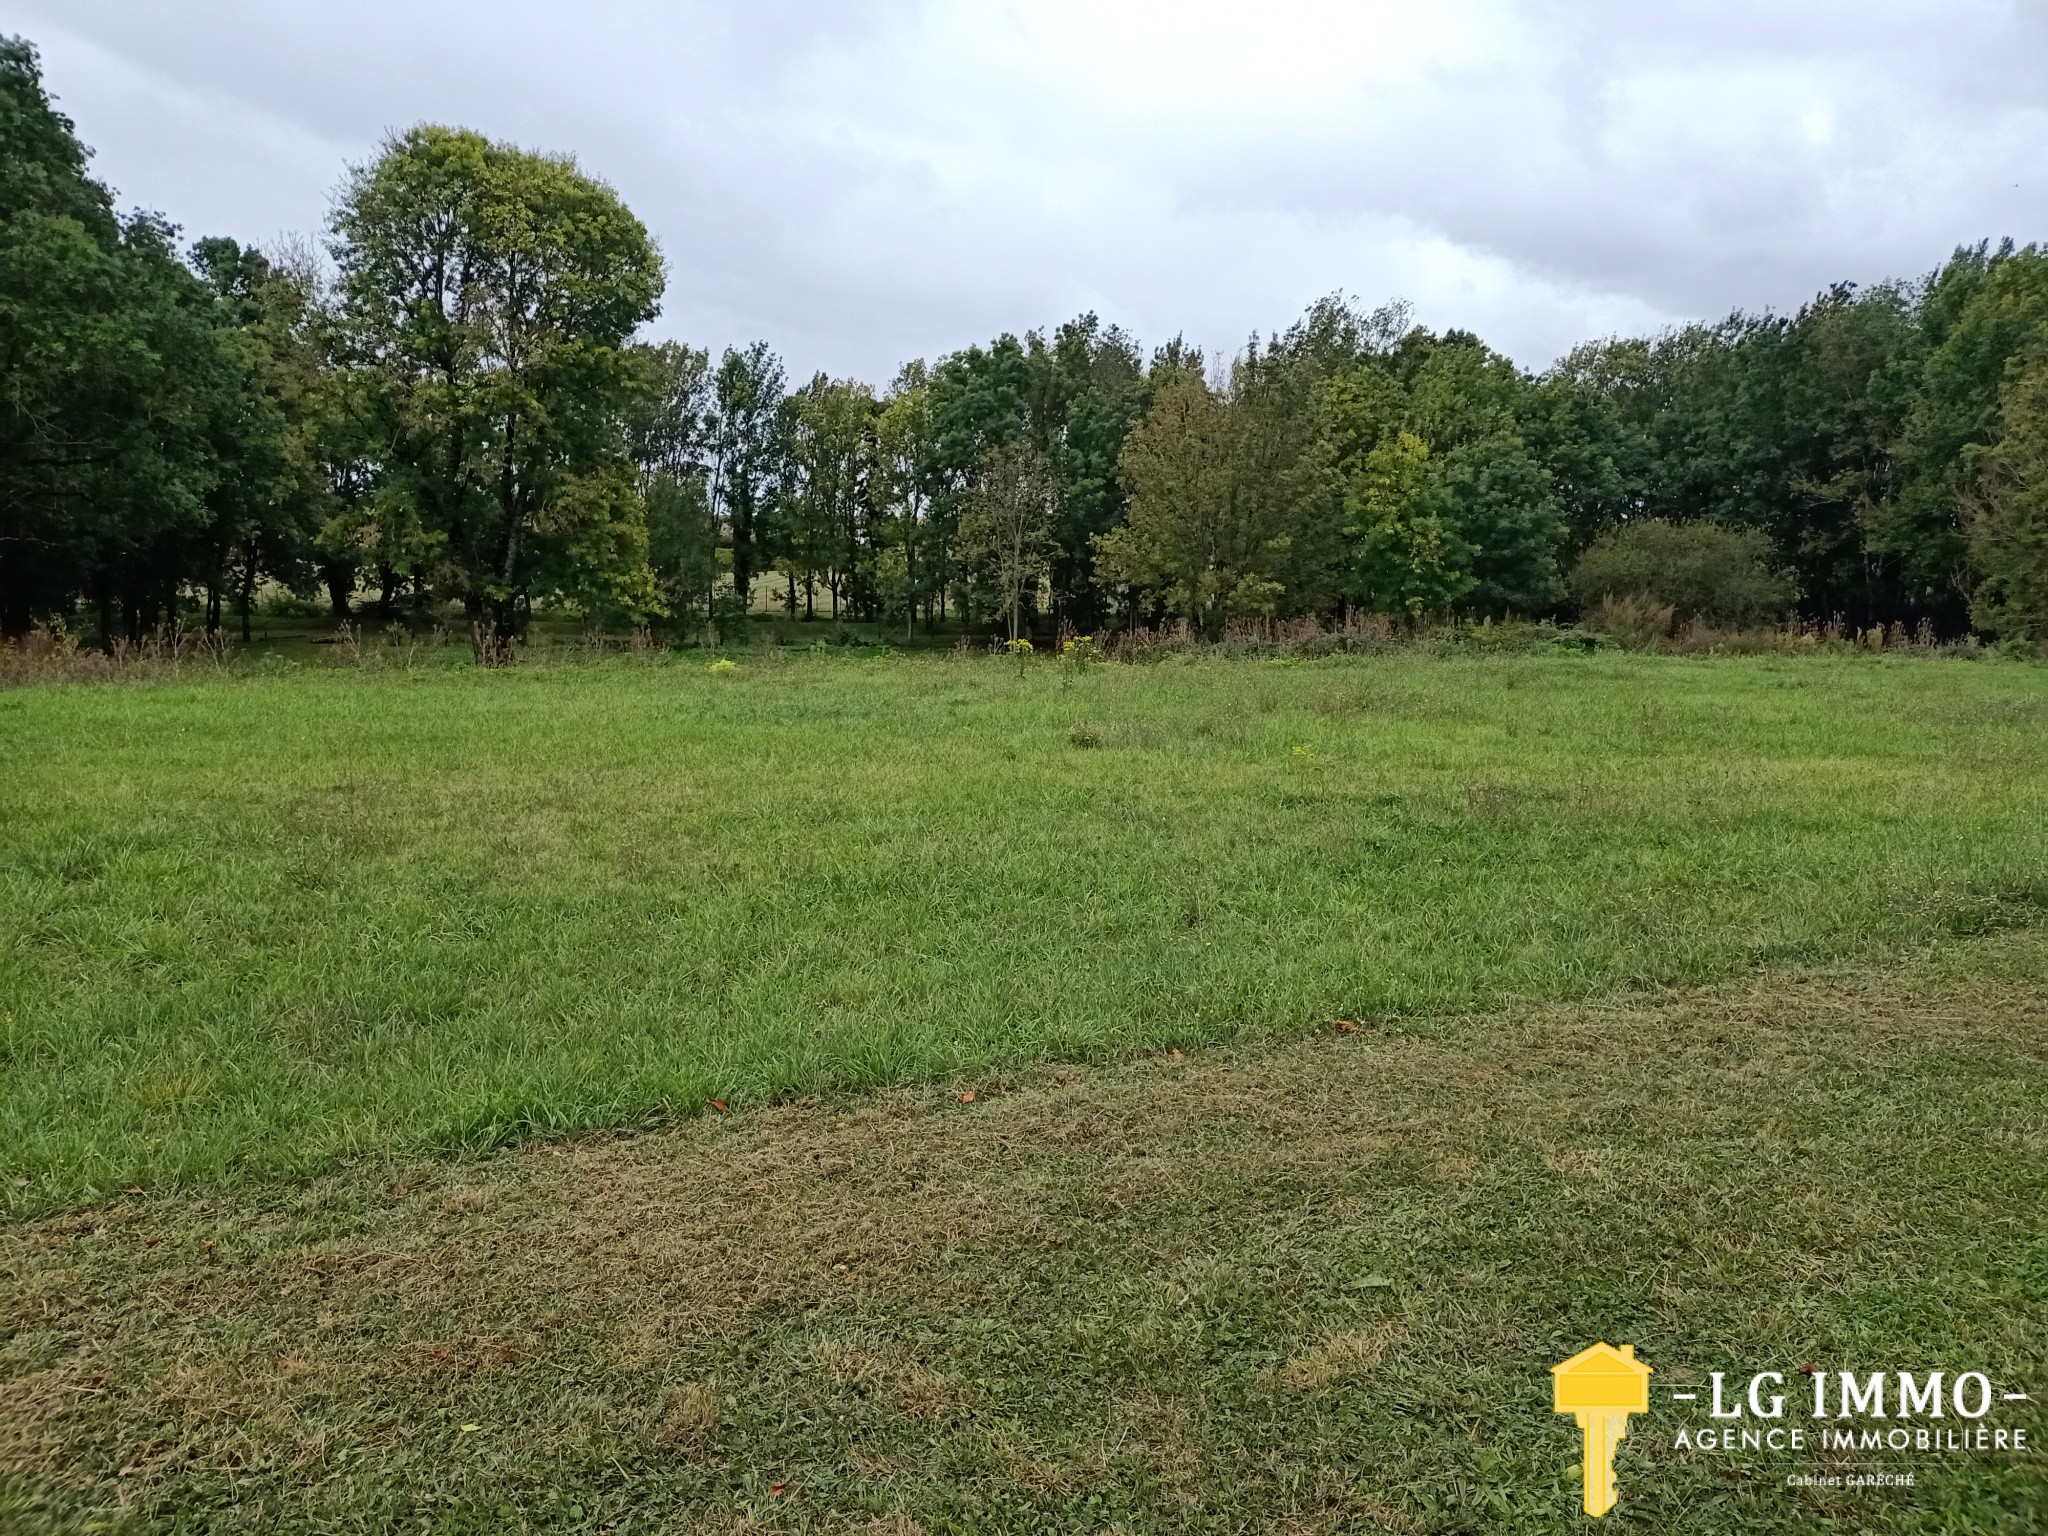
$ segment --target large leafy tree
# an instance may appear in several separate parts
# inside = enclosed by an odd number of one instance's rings
[[[1346,529],[1354,542],[1354,594],[1364,608],[1411,621],[1446,614],[1472,587],[1470,548],[1449,525],[1444,489],[1431,463],[1429,446],[1413,433],[1404,431],[1372,448],[1348,486],[1345,499]]]
[[[1458,444],[1435,461],[1431,472],[1441,496],[1443,522],[1469,552],[1470,586],[1457,596],[1460,609],[1496,617],[1537,615],[1553,611],[1566,596],[1558,557],[1567,540],[1567,527],[1558,506],[1553,476],[1516,432],[1506,430]]]
[[[2014,373],[2002,390],[2000,434],[1996,443],[1972,455],[1975,483],[1965,495],[1965,523],[1974,562],[1984,576],[1974,593],[1975,618],[1984,628],[2005,635],[2048,644],[2048,336],[2025,368]]]
[[[948,580],[947,531],[934,514],[942,474],[936,457],[929,371],[920,359],[903,367],[874,415],[869,489],[872,522],[879,546],[875,555],[876,599],[884,618],[902,621],[908,638],[921,607],[929,629]]]
[[[1349,596],[1368,608],[1413,617],[1459,612],[1529,615],[1553,610],[1564,596],[1558,556],[1569,536],[1552,471],[1523,432],[1523,422],[1553,450],[1571,439],[1559,420],[1557,386],[1541,387],[1471,336],[1410,331],[1393,346],[1355,361],[1325,380],[1317,394],[1317,459],[1338,525],[1350,536]],[[1590,452],[1567,463],[1567,474],[1582,474],[1600,461]]]
[[[1608,528],[1644,510],[1647,467],[1654,451],[1638,405],[1641,371],[1649,349],[1641,343],[1594,343],[1574,350],[1539,379],[1517,413],[1517,427],[1534,456],[1550,473],[1559,513],[1566,527],[1565,550],[1574,554]]]
[[[2048,342],[2048,250],[2006,245],[1994,251],[1984,246],[1959,252],[1931,282],[1920,309],[1925,362],[1917,371],[1900,448],[1905,480],[1900,495],[1873,519],[1874,540],[1897,557],[1914,599],[1929,607],[1956,607],[1970,600],[1979,573],[1964,515],[1978,489],[1979,455],[2001,437],[2013,398],[2008,386]]]
[[[534,154],[464,131],[426,125],[389,141],[377,159],[351,173],[334,217],[332,251],[340,269],[341,320],[348,364],[368,378],[387,450],[375,511],[380,523],[402,530],[414,564],[504,639],[520,628],[536,597],[562,598],[595,613],[645,614],[660,604],[648,562],[645,517],[621,421],[641,382],[627,348],[634,330],[656,313],[663,285],[662,263],[645,230],[614,193],[563,157]]]
[[[1365,314],[1340,297],[1316,303],[1297,323],[1262,344],[1257,338],[1234,360],[1226,385],[1213,389],[1203,378],[1201,359],[1168,349],[1154,362],[1151,406],[1125,439],[1122,464],[1129,505],[1126,524],[1098,540],[1103,571],[1154,602],[1216,634],[1232,617],[1329,611],[1350,585],[1352,561],[1343,512],[1347,483],[1376,442],[1399,427],[1408,391],[1386,366],[1401,341],[1408,314],[1399,305]]]
[[[1258,566],[1271,589],[1245,586],[1230,606],[1234,613],[1291,614],[1332,608],[1344,589],[1345,548],[1341,529],[1318,495],[1323,486],[1316,457],[1316,397],[1331,367],[1343,362],[1314,324],[1320,313],[1312,310],[1309,318],[1262,347],[1255,342],[1234,361],[1225,397],[1232,419],[1231,523],[1258,541]]]
[[[1117,525],[1124,513],[1124,495],[1117,468],[1126,434],[1149,402],[1150,388],[1140,351],[1128,335],[1089,312],[1060,326],[1048,342],[1035,334],[1027,338],[1029,360],[1044,382],[1033,391],[1044,410],[1031,436],[1048,456],[1058,492],[1049,580],[1056,617],[1086,631],[1099,625],[1109,614],[1110,595],[1095,573],[1095,537]]]
[[[318,537],[334,497],[325,358],[316,280],[310,258],[282,263],[224,237],[197,243],[191,261],[212,294],[223,366],[211,395],[211,440],[218,471],[205,497],[204,538],[190,575],[205,596],[205,621],[209,631],[221,628],[224,602],[232,595],[243,640],[248,640],[255,591],[263,580],[309,591],[319,552]]]
[[[1096,573],[1096,538],[1122,521],[1125,494],[1118,467],[1126,435],[1149,401],[1150,381],[1137,346],[1128,335],[1088,312],[1046,333],[1004,334],[986,347],[973,346],[943,358],[930,374],[928,399],[935,524],[942,529],[956,522],[991,452],[1014,442],[1027,442],[1044,458],[1054,486],[1055,506],[1048,581],[1054,618],[1090,629],[1107,617],[1112,595]]]
[[[1286,529],[1270,522],[1271,502],[1243,480],[1246,417],[1226,394],[1211,389],[1197,368],[1174,368],[1158,380],[1150,409],[1128,433],[1120,461],[1129,508],[1124,524],[1097,538],[1098,565],[1109,578],[1126,584],[1214,635],[1232,618],[1270,613],[1283,594]]]
[[[763,341],[741,349],[726,349],[713,376],[711,504],[723,525],[730,549],[733,590],[742,613],[751,601],[753,580],[767,568],[782,535],[775,522],[782,505],[791,421],[784,364]]]
[[[1840,283],[1801,308],[1788,325],[1775,359],[1783,374],[1778,392],[1781,483],[1774,488],[1775,502],[1761,524],[1775,546],[1776,557],[1796,578],[1809,609],[1817,614],[1847,616],[1860,623],[1886,622],[1916,606],[1901,582],[1900,561],[1870,537],[1874,521],[1901,490],[1900,447],[1914,379],[1922,365],[1924,348],[1912,289],[1895,283],[1864,288]]]
[[[719,536],[709,497],[709,465],[716,428],[708,353],[678,342],[635,346],[630,354],[639,382],[623,416],[627,440],[647,518],[650,561],[669,613],[681,622],[709,615],[719,575]]]
[[[931,373],[930,396],[936,456],[953,494],[963,494],[993,450],[1031,434],[1032,405],[1039,389],[1024,343],[1007,332],[987,347],[972,346],[942,358]],[[1042,417],[1045,400],[1038,401]]]
[[[118,219],[106,189],[86,174],[87,153],[44,91],[35,51],[20,39],[0,39],[0,632],[19,633],[41,618],[66,616],[82,600],[97,612],[102,632],[140,631],[175,619],[181,589],[206,564],[211,543],[208,498],[223,477],[222,451],[234,456],[232,401],[244,383],[209,293],[176,257],[171,227],[151,215]]]
[[[865,607],[872,581],[872,534],[868,518],[876,400],[868,387],[853,381],[836,381],[821,373],[791,398],[785,549],[792,580],[803,583],[806,619],[814,615],[816,585],[821,579],[830,590],[833,618],[839,618],[842,606]]]
[[[1810,610],[1869,624],[1932,608],[1959,615],[1954,556],[1960,548],[1951,497],[1944,496],[1933,522],[1949,531],[1932,539],[1899,523],[1906,431],[1933,308],[1912,285],[1889,284],[1860,289],[1843,283],[1821,294],[1791,316],[1734,314],[1715,324],[1686,326],[1654,338],[1607,341],[1575,350],[1544,382],[1545,410],[1518,412],[1523,438],[1552,472],[1575,550],[1624,520],[1648,517],[1762,531],[1799,582]]]
[[[987,347],[971,346],[941,358],[930,371],[927,395],[933,497],[930,512],[935,529],[950,540],[965,513],[982,471],[996,449],[1031,439],[1029,417],[1035,393],[1033,369],[1023,342],[1006,332]],[[963,564],[947,560],[948,576],[966,573]]]
[[[86,176],[86,152],[44,93],[36,53],[21,39],[0,39],[0,630],[19,634],[36,619],[68,608],[86,582],[109,529],[96,523],[87,488],[118,449],[122,417],[132,402],[122,355],[139,362],[148,354],[124,256],[124,235],[104,188]]]

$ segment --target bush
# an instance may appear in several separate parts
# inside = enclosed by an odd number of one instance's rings
[[[1658,602],[1652,597],[1634,595],[1619,597],[1604,594],[1597,603],[1584,611],[1582,622],[1589,629],[1633,650],[1653,651],[1661,649],[1674,628],[1675,612],[1673,605]]]
[[[1600,537],[1583,552],[1572,573],[1572,592],[1582,614],[1590,614],[1606,599],[1642,599],[1653,606],[1669,606],[1677,623],[1699,620],[1718,626],[1741,627],[1782,619],[1798,596],[1792,576],[1775,565],[1767,536],[1757,529],[1730,529],[1714,523],[1631,522]]]
[[[722,588],[712,597],[708,609],[708,627],[720,645],[745,646],[753,639],[748,602],[729,588]]]

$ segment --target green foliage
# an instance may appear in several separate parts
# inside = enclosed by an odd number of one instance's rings
[[[1888,284],[1861,291],[1839,284],[1791,317],[1733,315],[1719,324],[1687,326],[1651,340],[1621,340],[1580,348],[1545,381],[1557,393],[1546,421],[1527,435],[1551,456],[1576,548],[1628,516],[1762,529],[1772,541],[1777,562],[1793,570],[1812,612],[1884,623],[1912,603],[1899,560],[1874,532],[1897,496],[1899,441],[1922,345],[1914,289]]]
[[[1351,597],[1369,609],[1412,617],[1453,612],[1497,617],[1551,612],[1563,597],[1557,554],[1569,537],[1551,472],[1521,433],[1524,417],[1554,445],[1563,439],[1554,413],[1559,391],[1545,391],[1471,338],[1410,331],[1394,346],[1327,379],[1319,391],[1317,457],[1341,507],[1341,520],[1353,543]]]
[[[1247,419],[1230,398],[1211,389],[1197,370],[1174,369],[1155,386],[1151,407],[1126,437],[1120,461],[1129,508],[1123,525],[1097,538],[1098,561],[1104,574],[1151,596],[1211,634],[1219,633],[1226,619],[1270,612],[1284,589],[1278,575],[1287,532],[1270,521],[1271,504],[1242,483]]]
[[[117,220],[105,189],[85,175],[86,154],[65,118],[50,108],[33,49],[20,40],[0,39],[0,632],[13,634],[82,602],[96,610],[103,631],[136,635],[175,618],[185,583],[216,576],[293,478],[287,447],[276,441],[276,401],[258,339],[234,334],[248,320],[249,291],[209,290],[175,257],[171,227],[149,216]]]
[[[342,344],[390,449],[371,515],[396,556],[506,636],[520,625],[536,596],[557,598],[597,612],[637,616],[657,611],[661,600],[648,564],[645,516],[621,423],[642,382],[627,346],[633,331],[656,312],[663,282],[660,260],[644,229],[610,189],[584,175],[566,158],[533,154],[465,132],[428,125],[388,141],[377,160],[352,172],[334,217],[334,254],[340,269]]]
[[[1966,499],[1968,535],[1974,563],[1985,575],[1974,596],[1977,623],[1996,634],[2048,645],[2048,351],[2034,365],[2010,378],[2001,392],[2001,427],[1996,444],[1972,458],[1977,471],[1977,487]]]
[[[626,402],[623,422],[628,455],[635,466],[648,530],[649,558],[667,613],[681,624],[708,617],[719,577],[719,530],[710,502],[708,474],[715,429],[708,353],[679,343],[634,346],[627,354],[636,371],[635,388]]]
[[[161,220],[117,217],[66,120],[50,107],[31,48],[0,43],[0,633],[52,618],[130,638],[201,612],[210,631],[271,588],[326,596],[337,619],[373,590],[380,615],[425,624],[447,602],[509,634],[539,605],[626,626],[669,612],[686,632],[730,591],[728,629],[774,572],[789,608],[896,625],[987,617],[1088,631],[1180,615],[1213,634],[1231,617],[1328,618],[1351,606],[1461,618],[1553,615],[1564,602],[1560,565],[1631,523],[1709,524],[1762,536],[1812,618],[1867,626],[2031,623],[2020,566],[2025,437],[2006,420],[2015,380],[2048,346],[2048,259],[2035,247],[1966,248],[1924,282],[1832,287],[1791,315],[1750,314],[1582,347],[1538,378],[1466,332],[1418,329],[1398,303],[1370,312],[1333,295],[1205,380],[1203,358],[1178,337],[1152,355],[1094,314],[907,365],[887,392],[821,376],[791,395],[782,361],[761,341],[722,354],[635,342],[664,288],[658,253],[618,196],[563,157],[527,153],[454,128],[416,128],[348,177],[331,230],[340,283],[327,291],[311,258],[202,239],[182,263]],[[964,560],[956,538],[994,454],[1019,443],[1040,457],[1051,491],[1044,571],[1015,599],[993,600],[986,551]]]
[[[1738,627],[1782,619],[1798,596],[1792,575],[1774,566],[1771,542],[1760,530],[1726,528],[1707,522],[1675,524],[1655,518],[1628,523],[1596,539],[1580,556],[1571,575],[1573,597],[1584,612],[1607,598],[1645,598],[1670,607],[1679,622],[1698,619],[1720,626]]]
[[[991,449],[982,466],[959,522],[958,554],[993,596],[996,611],[1006,615],[1012,648],[1021,642],[1023,605],[1050,571],[1055,487],[1043,455],[1028,442],[1014,442]]]
[[[1552,613],[1566,595],[1557,557],[1567,538],[1567,527],[1556,502],[1553,477],[1520,437],[1505,432],[1460,443],[1437,459],[1432,469],[1442,498],[1444,526],[1470,551],[1470,585],[1453,597],[1462,611],[1495,617]]]
[[[723,526],[731,551],[732,587],[741,612],[746,611],[755,577],[766,568],[782,535],[777,520],[787,463],[790,420],[784,364],[762,341],[741,349],[727,348],[713,377],[714,417],[710,501]]]
[[[927,481],[934,520],[942,532],[957,519],[982,465],[993,450],[1016,441],[1029,442],[1045,459],[1056,490],[1049,581],[1052,619],[1091,628],[1107,615],[1113,595],[1095,570],[1096,538],[1122,521],[1125,496],[1118,465],[1126,433],[1150,399],[1150,383],[1132,340],[1090,312],[1058,327],[1049,339],[1043,332],[1001,336],[987,347],[971,346],[942,359],[929,373]]]
[[[1924,601],[1959,604],[1968,599],[1980,571],[1972,562],[1964,512],[1976,494],[1977,454],[1999,436],[2009,380],[2048,345],[2048,254],[2032,246],[2015,251],[2009,242],[1994,252],[1983,246],[1959,252],[1932,283],[1923,306],[1926,360],[1917,380],[1900,452],[1908,473],[1902,495],[1872,520],[1880,544],[1900,557],[1914,593]]]
[[[1392,347],[1407,314],[1398,305],[1365,315],[1339,297],[1319,301],[1294,325],[1262,346],[1256,341],[1233,362],[1226,387],[1214,390],[1205,382],[1201,355],[1169,347],[1154,364],[1152,409],[1125,440],[1122,476],[1131,500],[1126,527],[1099,541],[1110,571],[1139,594],[1215,633],[1231,618],[1315,614],[1333,611],[1348,591],[1353,561],[1341,514],[1347,476],[1398,413],[1402,386],[1368,364]]]
[[[309,252],[294,266],[283,266],[228,239],[201,240],[193,249],[193,263],[213,293],[221,352],[230,365],[223,373],[213,443],[218,472],[207,497],[206,549],[190,573],[206,593],[206,629],[220,629],[224,594],[232,590],[246,642],[258,584],[268,578],[294,591],[308,591],[320,560],[319,533],[335,502],[336,457],[349,451],[337,431],[317,287]]]
[[[921,609],[929,629],[948,583],[947,530],[938,520],[935,495],[940,485],[929,369],[920,361],[904,366],[873,416],[872,461],[868,474],[871,525],[878,548],[874,558],[874,598],[885,620],[901,622],[909,635]]]
[[[853,381],[834,381],[821,373],[790,399],[787,464],[781,535],[786,570],[803,589],[806,618],[813,616],[816,584],[822,581],[830,591],[832,619],[839,619],[842,608],[868,610],[873,608],[872,552],[875,546],[871,479],[877,459],[873,428],[879,405],[869,387]]]
[[[1128,431],[1149,405],[1151,385],[1134,342],[1117,327],[1104,327],[1092,312],[1060,326],[1045,351],[1052,383],[1048,394],[1060,417],[1049,453],[1058,492],[1050,580],[1055,619],[1087,630],[1107,619],[1113,597],[1095,569],[1095,538],[1119,525],[1125,514],[1125,493],[1119,475],[1120,456]]]
[[[1264,540],[1259,567],[1274,585],[1255,604],[1239,601],[1228,612],[1234,618],[1254,612],[1289,616],[1332,611],[1344,597],[1349,554],[1339,519],[1331,515],[1329,478],[1319,442],[1320,419],[1317,404],[1333,373],[1356,365],[1372,322],[1337,300],[1324,300],[1263,348],[1254,343],[1236,360],[1230,372],[1228,402],[1236,427],[1233,495],[1239,520]]]
[[[1553,508],[1564,524],[1564,539],[1551,556],[1553,563],[1591,542],[1598,534],[1627,517],[1636,505],[1647,453],[1645,441],[1626,419],[1622,404],[1607,390],[1574,373],[1570,360],[1533,382],[1516,413],[1515,427],[1536,461],[1550,477]]]
[[[1346,530],[1355,542],[1355,591],[1360,604],[1370,611],[1399,616],[1412,622],[1445,612],[1472,587],[1469,547],[1447,525],[1447,496],[1431,464],[1429,447],[1412,433],[1403,432],[1369,452],[1346,496]]]

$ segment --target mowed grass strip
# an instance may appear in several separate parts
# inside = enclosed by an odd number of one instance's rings
[[[712,1116],[659,1132],[348,1171],[288,1190],[131,1199],[0,1230],[0,1528],[30,1536],[69,1531],[358,1532],[1393,1533],[1579,1530],[1576,1428],[1550,1411],[1548,1367],[1595,1339],[1632,1343],[1655,1368],[1653,1407],[1622,1442],[1617,1530],[1666,1533],[2034,1531],[2048,1494],[2042,1455],[1680,1453],[1675,1433],[1706,1421],[1706,1372],[1783,1371],[1804,1405],[1802,1369],[1985,1371],[2003,1394],[1987,1424],[2048,1435],[2048,1123],[2048,937],[2036,929],[1931,948],[1894,967],[1761,976],[1707,990],[1380,1024],[1340,1033]],[[1911,1489],[1786,1488],[1788,1472],[1913,1473]]]
[[[1417,653],[1289,665],[1225,660],[1147,667],[930,659],[751,658],[722,674],[691,658],[512,670],[314,671],[149,685],[20,689],[0,695],[0,1195],[17,1216],[122,1190],[308,1174],[356,1156],[468,1147],[789,1096],[1220,1040],[1342,1017],[1415,1014],[1709,979],[1748,966],[1847,955],[2036,917],[2048,895],[2048,668],[1950,660],[1435,657]]]

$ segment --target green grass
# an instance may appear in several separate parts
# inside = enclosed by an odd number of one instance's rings
[[[301,669],[152,684],[17,689],[0,695],[0,1191],[18,1216],[137,1186],[152,1190],[313,1174],[349,1157],[463,1148],[782,1097],[1307,1028],[1336,1016],[1419,1015],[1703,980],[1766,964],[1848,957],[2034,919],[2048,898],[2048,669],[1943,659],[1440,657],[1416,653],[1287,665],[1223,660],[1071,672],[1047,662],[755,657],[720,675],[695,657],[482,671]]]
[[[711,1536],[1282,1536],[1579,1531],[1576,1429],[1551,1411],[1548,1367],[1596,1339],[1632,1343],[1654,1368],[1652,1405],[1619,1448],[1620,1506],[1600,1528],[1652,1536],[2038,1532],[2048,1503],[2048,1130],[2048,929],[2032,928],[1706,989],[1391,1022],[1222,1048],[706,1116],[654,1134],[539,1143],[488,1158],[362,1163],[305,1184],[130,1198],[0,1227],[0,1530],[25,1536],[113,1533]],[[1807,1432],[1801,1371],[1985,1371],[2001,1395],[1985,1425],[2028,1431],[2034,1450],[1961,1454],[1678,1451],[1677,1433],[1706,1427],[1708,1373],[1783,1372]],[[1787,1488],[1788,1473],[1912,1473],[1911,1489]]]

